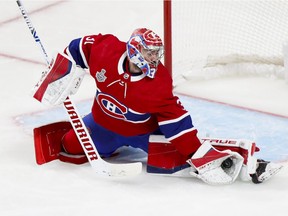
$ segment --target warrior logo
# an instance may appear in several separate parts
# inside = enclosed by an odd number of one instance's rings
[[[100,72],[96,72],[96,78],[98,82],[105,82],[105,81],[107,77],[105,76],[106,70],[105,69],[101,69],[101,71]]]

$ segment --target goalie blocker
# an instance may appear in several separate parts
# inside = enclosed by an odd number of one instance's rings
[[[85,74],[84,69],[78,70],[74,61],[70,59],[66,54],[57,53],[55,57],[52,60],[49,66],[47,71],[43,72],[39,82],[35,86],[32,93],[34,98],[40,102],[46,105],[58,105],[64,102],[66,98],[70,95],[74,94],[77,92]]]
[[[233,183],[239,177],[242,181],[247,181],[251,180],[255,183],[260,183],[266,181],[277,173],[283,166],[262,160],[257,160],[254,155],[255,151],[259,151],[254,142],[247,140],[202,138],[202,145],[193,156],[189,159],[180,154],[174,146],[161,135],[150,135],[147,164],[147,173],[167,175],[173,176],[196,177],[209,184],[216,185]],[[58,159],[62,161],[77,164],[85,163],[88,161],[85,155],[75,155],[67,154],[63,148],[61,142],[63,136],[71,127],[70,122],[58,122],[39,127],[34,129],[34,139],[36,162],[40,165]]]

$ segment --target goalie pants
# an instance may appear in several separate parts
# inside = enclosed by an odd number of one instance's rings
[[[135,148],[139,148],[148,153],[148,148],[149,138],[150,134],[146,134],[142,135],[126,137],[115,133],[104,128],[95,122],[91,113],[84,117],[83,120],[98,151],[101,156],[105,157],[109,157],[116,150],[121,147],[126,146],[130,146]],[[70,129],[64,137],[62,141],[63,147],[67,153],[72,154],[85,154],[81,146],[73,129]]]

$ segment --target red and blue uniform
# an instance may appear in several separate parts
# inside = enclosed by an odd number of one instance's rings
[[[105,155],[109,155],[118,148],[126,145],[140,148],[147,152],[149,141],[149,135],[157,132],[163,134],[177,149],[183,155],[190,155],[196,151],[199,147],[200,143],[197,137],[197,131],[193,126],[191,117],[181,104],[178,97],[173,94],[172,78],[166,68],[160,63],[154,79],[147,77],[142,73],[134,74],[129,72],[129,64],[126,51],[126,43],[121,41],[113,35],[105,35],[97,34],[73,40],[65,50],[66,54],[73,58],[78,66],[89,70],[91,76],[95,79],[96,85],[96,91],[91,113],[83,119],[86,125],[89,129],[93,140],[100,154]],[[76,146],[77,139],[72,129],[64,138],[64,147],[68,153],[81,153],[82,149],[80,144]],[[71,142],[74,143],[72,147]]]

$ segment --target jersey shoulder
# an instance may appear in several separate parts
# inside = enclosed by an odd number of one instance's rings
[[[82,42],[82,46],[85,47],[83,46],[89,47],[89,45],[93,47],[97,47],[99,46],[102,48],[109,47],[113,47],[115,50],[115,47],[122,46],[126,44],[125,42],[121,41],[115,36],[111,34],[100,34],[102,33],[95,35],[90,35],[83,37]]]
[[[81,45],[82,49],[84,55],[88,65],[91,66],[91,64],[96,65],[102,65],[107,63],[107,61],[112,61],[112,59],[116,59],[125,52],[126,48],[126,43],[119,40],[116,36],[109,34],[104,35],[100,34],[96,35],[92,35],[83,37]]]

